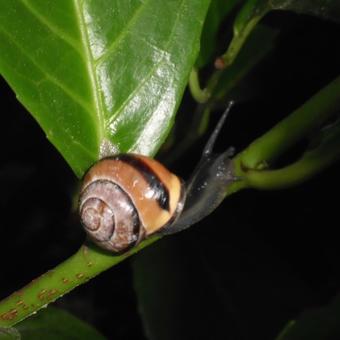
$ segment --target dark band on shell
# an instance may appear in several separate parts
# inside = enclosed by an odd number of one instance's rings
[[[150,188],[157,194],[156,200],[161,208],[168,211],[170,210],[169,199],[169,190],[166,185],[162,181],[159,176],[155,173],[153,169],[148,166],[141,158],[137,158],[130,154],[121,154],[113,158],[123,161],[128,164],[138,170],[139,172],[148,183]]]
[[[157,233],[157,234],[162,235],[167,235],[172,233],[168,231],[170,230],[172,226],[177,220],[180,216],[184,208],[187,196],[185,183],[181,178],[180,181],[180,186],[181,184],[180,191],[180,196],[177,204],[176,209],[173,214],[169,220]]]

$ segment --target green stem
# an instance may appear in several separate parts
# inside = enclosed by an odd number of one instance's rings
[[[332,164],[340,158],[340,128],[338,127],[337,135],[332,138],[315,149],[306,152],[301,159],[289,166],[276,170],[266,170],[262,171],[250,170],[246,172],[245,178],[247,185],[253,188],[269,190],[286,188],[294,186],[304,182],[308,180]]]
[[[252,31],[259,21],[267,14],[270,9],[266,4],[264,5],[261,4],[262,0],[249,0],[242,8],[238,14],[235,20],[233,30],[234,32],[232,40],[229,45],[227,50],[221,57],[224,63],[224,67],[228,67],[233,63],[236,57]]]
[[[340,156],[340,130],[339,125],[335,125],[323,132],[322,141],[316,148],[306,151],[300,160],[286,167],[276,170],[266,170],[272,162],[300,140],[311,135],[320,129],[340,107],[340,77],[338,77],[312,97],[302,106],[262,136],[249,145],[246,150],[240,153],[233,159],[235,170],[235,175],[241,179],[234,183],[228,188],[228,194],[249,187],[260,189],[276,189],[289,187],[304,182],[324,169],[336,161]]]
[[[294,320],[292,320],[287,323],[287,324],[275,340],[284,340],[290,338],[289,333],[294,326],[296,325],[296,321]]]
[[[225,53],[215,61],[215,65],[221,62],[221,67],[217,67],[217,68],[208,81],[206,89],[208,93],[213,94],[216,100],[216,95],[215,90],[223,75],[226,68],[229,70],[240,51],[242,47],[245,43],[248,37],[262,17],[267,13],[269,9],[268,6],[264,6],[258,5],[259,0],[250,0],[242,7],[235,20],[233,27],[233,37]],[[262,56],[267,49],[272,47],[267,43],[265,51],[256,51],[256,49],[252,50],[250,56],[246,56],[248,60],[250,58],[253,62],[257,62],[255,57]],[[242,61],[243,67],[239,67],[244,73],[247,69],[244,65],[252,64],[246,61]],[[234,71],[238,71],[237,67]],[[221,97],[221,95],[217,95],[217,97]]]
[[[318,129],[329,119],[340,106],[340,77],[338,77],[312,97],[302,106],[262,136],[249,145],[247,149],[238,156],[243,168],[250,170],[258,170],[267,167],[268,163],[272,162],[276,159],[292,146]]]
[[[223,74],[223,71],[225,70],[215,70],[211,76],[210,77],[207,83],[207,91],[215,96],[215,90]],[[214,98],[213,98],[214,100],[216,99]]]
[[[194,99],[199,103],[203,103],[207,102],[210,96],[209,92],[205,89],[201,89],[199,82],[198,71],[196,68],[193,68],[190,74],[189,81],[189,88]]]
[[[119,256],[114,256],[107,252],[105,252],[94,246],[83,245],[75,254],[53,269],[47,272],[21,289],[0,302],[0,327],[11,327],[72,290],[78,286],[86,282],[95,276],[124,260],[128,257],[157,240],[160,237],[154,237],[144,242],[140,245],[126,254]]]

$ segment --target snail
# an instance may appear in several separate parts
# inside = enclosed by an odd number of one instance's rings
[[[155,234],[166,235],[181,231],[196,223],[209,214],[221,203],[225,195],[226,186],[237,179],[233,176],[232,165],[230,158],[233,153],[232,147],[220,155],[213,154],[213,147],[226,118],[233,104],[230,102],[205,146],[200,160],[186,186],[182,179],[173,174],[157,161],[145,156],[131,153],[114,155],[102,159],[93,165],[85,174],[80,191],[79,206],[79,211],[81,222],[90,239],[100,247],[114,253],[120,254],[125,252],[137,245],[143,240]]]

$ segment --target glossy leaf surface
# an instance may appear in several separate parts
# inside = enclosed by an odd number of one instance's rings
[[[19,1],[0,1],[0,73],[10,84],[19,99],[41,125],[50,141],[56,146],[79,177],[96,160],[110,153],[132,151],[144,154],[154,154],[166,136],[185,87],[190,70],[197,57],[201,30],[210,1],[178,0],[169,1],[113,0],[17,0]]]

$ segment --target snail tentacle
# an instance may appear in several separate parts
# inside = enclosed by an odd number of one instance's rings
[[[201,158],[192,175],[188,182],[186,193],[187,196],[182,214],[178,219],[174,225],[164,228],[161,232],[162,235],[166,235],[173,234],[188,228],[192,225],[198,222],[211,213],[223,200],[225,196],[226,190],[229,184],[237,180],[233,174],[233,165],[230,158],[234,153],[234,148],[230,147],[226,151],[219,155],[213,154],[213,148],[225,121],[234,103],[233,101],[230,101],[225,111],[221,117],[203,150]]]

